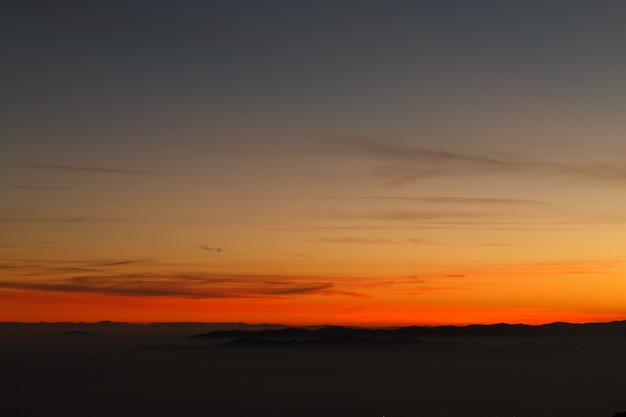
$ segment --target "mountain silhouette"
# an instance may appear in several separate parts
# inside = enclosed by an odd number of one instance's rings
[[[565,323],[555,323],[536,326],[520,324],[506,324],[451,326],[414,326],[377,329],[358,327],[336,326],[323,326],[315,328],[293,327],[260,330],[250,329],[217,330],[187,337],[194,340],[211,339],[243,339],[292,340],[307,341],[331,338],[344,340],[357,339],[364,341],[403,339],[420,340],[505,343],[540,342],[579,342],[626,341],[626,320],[607,323],[573,324]]]

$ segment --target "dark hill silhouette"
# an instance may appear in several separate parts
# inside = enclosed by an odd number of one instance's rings
[[[518,324],[471,325],[465,326],[412,326],[389,329],[376,329],[356,327],[332,326],[325,326],[312,329],[308,328],[292,327],[281,329],[270,329],[260,330],[250,329],[218,330],[188,337],[193,340],[212,339],[240,339],[249,338],[275,340],[320,340],[330,336],[345,339],[353,338],[366,339],[371,341],[389,339],[415,339],[439,341],[453,341],[508,344],[526,342],[572,342],[595,343],[614,341],[626,342],[626,322],[621,322],[580,324],[556,323],[538,326]]]
[[[235,329],[231,330],[217,330],[207,333],[191,336],[190,338],[202,339],[203,338],[263,338],[267,339],[276,338],[310,338],[314,337],[314,331],[303,328],[287,328],[277,330],[273,329],[259,330],[252,331]]]

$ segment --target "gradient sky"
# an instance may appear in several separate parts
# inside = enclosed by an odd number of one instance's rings
[[[626,319],[626,81],[626,2],[614,1],[323,1],[44,1],[6,0],[0,6],[1,79],[0,168],[0,321],[228,321],[363,325],[575,322]]]

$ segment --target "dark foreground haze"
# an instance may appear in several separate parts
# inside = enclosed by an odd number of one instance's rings
[[[212,324],[163,324],[139,325],[103,322],[94,324],[34,324],[0,323],[1,415],[16,417],[45,416],[136,417],[187,416],[238,417],[497,417],[610,417],[626,406],[626,322],[573,325],[561,323],[542,326],[503,325],[454,327],[412,327],[378,330],[323,326],[296,329],[278,325]]]

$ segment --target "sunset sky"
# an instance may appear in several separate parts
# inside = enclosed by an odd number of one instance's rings
[[[6,1],[0,5],[1,80],[0,167],[0,321],[181,321],[375,325],[580,322],[626,319],[626,1],[368,1],[364,0],[242,1]]]

